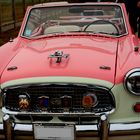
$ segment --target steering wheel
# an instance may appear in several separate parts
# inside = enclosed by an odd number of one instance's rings
[[[86,30],[93,24],[99,24],[97,23],[102,24],[111,24],[116,30],[117,34],[119,34],[119,30],[117,26],[115,24],[108,20],[104,20],[100,19],[102,20],[98,19],[100,20],[96,20],[92,22],[87,25],[86,26],[84,29],[84,31],[88,31]]]

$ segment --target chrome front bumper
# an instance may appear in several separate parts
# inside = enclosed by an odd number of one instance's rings
[[[116,136],[133,135],[139,135],[139,140],[140,140],[140,122],[134,123],[124,124],[114,123],[116,124],[111,124],[108,122],[108,118],[106,115],[102,115],[101,114],[99,123],[96,125],[76,125],[76,137],[98,137],[99,140],[108,140],[110,136]],[[14,124],[12,120],[11,120],[9,115],[5,115],[3,118],[3,124],[0,125],[0,129],[4,132],[5,136],[4,140],[13,140],[13,136],[15,136],[16,135],[12,133],[18,132],[19,135],[21,131],[23,133],[24,132],[28,134],[33,134],[33,125],[31,124]]]

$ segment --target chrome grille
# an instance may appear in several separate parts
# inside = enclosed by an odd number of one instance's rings
[[[28,93],[30,97],[30,108],[27,110],[30,112],[42,112],[42,108],[38,108],[37,103],[38,97],[43,96],[48,96],[50,100],[51,99],[59,99],[63,96],[65,95],[73,97],[72,98],[72,106],[68,111],[72,113],[78,112],[81,113],[88,112],[95,113],[108,112],[115,108],[115,104],[113,96],[108,89],[101,87],[90,85],[70,84],[49,84],[45,85],[27,85],[9,88],[5,89],[5,98],[4,105],[6,108],[7,109],[11,111],[19,111],[20,113],[20,110],[18,106],[18,96],[24,92]],[[95,95],[96,95],[98,102],[99,103],[95,106],[91,108],[85,108],[82,106],[82,102],[83,96],[90,92]],[[62,107],[64,106],[50,106],[50,103],[46,111],[46,112],[51,113],[62,113],[66,110]]]

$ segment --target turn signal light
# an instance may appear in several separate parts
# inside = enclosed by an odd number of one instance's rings
[[[140,103],[136,103],[134,106],[134,110],[136,113],[140,113]]]

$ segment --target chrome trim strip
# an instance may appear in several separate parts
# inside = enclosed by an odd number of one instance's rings
[[[121,6],[119,5],[121,4],[115,3],[104,3],[98,2],[100,3],[96,2],[98,3],[92,3],[90,2],[82,4],[84,3],[66,3],[68,2],[64,3],[62,3],[64,2],[60,3],[60,5],[55,5],[55,2],[52,6],[51,4],[52,4],[51,2],[49,6],[49,3],[46,3],[46,6],[44,2],[44,4],[39,4],[39,5],[37,4],[33,6],[32,7],[28,12],[26,17],[25,20],[23,27],[20,33],[20,37],[30,40],[32,40],[32,38],[27,37],[23,35],[24,31],[26,27],[27,22],[29,18],[29,13],[30,15],[31,10],[38,8],[42,8],[57,7],[62,7],[66,6],[64,7],[73,6],[80,6],[82,5],[89,6],[93,5],[92,6],[98,5],[96,6],[100,5],[105,6],[107,5],[112,6],[118,6],[122,9],[120,10],[123,11]],[[122,13],[123,17],[126,31],[127,32],[123,34],[118,36],[113,36],[111,37],[117,38],[124,37],[122,36],[128,35],[128,29],[126,25],[126,19],[123,12]]]
[[[111,124],[110,126],[110,130],[113,131],[121,131],[134,130],[140,130],[140,123],[133,123],[131,124]]]
[[[0,130],[3,130],[3,124],[1,122],[0,126]]]
[[[133,130],[131,131],[135,130],[139,130],[140,132],[140,123],[124,124],[119,123],[117,124],[110,124],[110,125],[109,131],[111,132],[120,131],[124,131]],[[97,125],[76,125],[76,131],[98,131],[98,129]],[[21,131],[30,131],[34,130],[32,128],[32,124],[16,124],[14,128],[14,130]],[[0,124],[0,129],[3,129],[3,124]]]
[[[136,68],[132,69],[129,71],[128,72],[125,76],[125,79],[131,74],[135,72],[139,72],[138,71],[140,72],[140,68]]]
[[[119,123],[117,124],[110,124],[109,132],[109,136],[111,133],[115,134],[116,132],[116,135],[119,135],[118,131],[119,132],[120,132],[122,136],[123,132],[128,131],[128,136],[130,133],[130,131],[133,131],[133,133],[131,133],[132,136],[134,132],[135,133],[135,131],[140,131],[140,123],[135,123],[123,124]],[[96,125],[76,125],[76,131],[78,132],[82,132],[95,131],[95,132],[98,131],[98,126]],[[33,127],[32,124],[15,124],[14,131],[24,131],[31,132],[33,131]],[[2,132],[3,128],[3,124],[1,123],[0,123],[0,129]],[[125,133],[126,135],[127,133],[127,132]]]
[[[90,112],[76,112],[78,113],[74,112],[75,113],[70,112],[56,113],[51,113],[46,111],[42,112],[44,111],[39,112],[35,112],[21,111],[23,112],[17,111],[11,111],[8,109],[5,108],[7,107],[2,107],[2,110],[4,114],[20,115],[41,115],[39,114],[43,115],[52,116],[50,115],[59,116],[72,115],[72,116],[76,115],[87,116],[87,115],[94,116],[92,115],[96,116],[100,115],[104,113],[106,114],[110,114],[114,112],[116,107],[115,98],[111,91],[109,91],[110,90],[106,87],[101,86],[97,85],[82,83],[84,84],[80,83],[60,83],[62,82],[58,83],[54,82],[52,83],[32,84],[19,85],[17,86],[18,85],[14,86],[5,88],[4,91],[6,91],[8,89],[20,88],[21,87],[23,88],[28,87],[34,85],[39,86],[43,85],[41,86],[47,85],[45,86],[53,84],[54,85],[71,85],[80,86],[78,85],[89,88],[98,89],[103,90],[101,89],[108,91],[109,93],[111,96],[113,104],[112,109],[111,111],[106,111],[98,113]]]
[[[76,131],[97,131],[98,129],[97,125],[76,125]]]
[[[28,115],[26,116],[33,115],[42,115],[53,116],[51,115],[56,116],[88,116],[86,115],[91,116],[100,116],[102,114],[110,114],[114,112],[115,110],[116,109],[111,109],[113,110],[106,112],[96,113],[92,112],[94,113],[88,112],[82,113],[84,112],[78,113],[65,112],[63,113],[50,113],[43,111],[45,112],[41,111],[43,112],[27,112],[25,111],[21,112],[11,111],[7,109],[4,107],[2,107],[2,111],[4,114],[17,115]]]
[[[33,131],[33,127],[32,124],[16,124],[14,128],[15,131],[29,131],[27,132]]]

